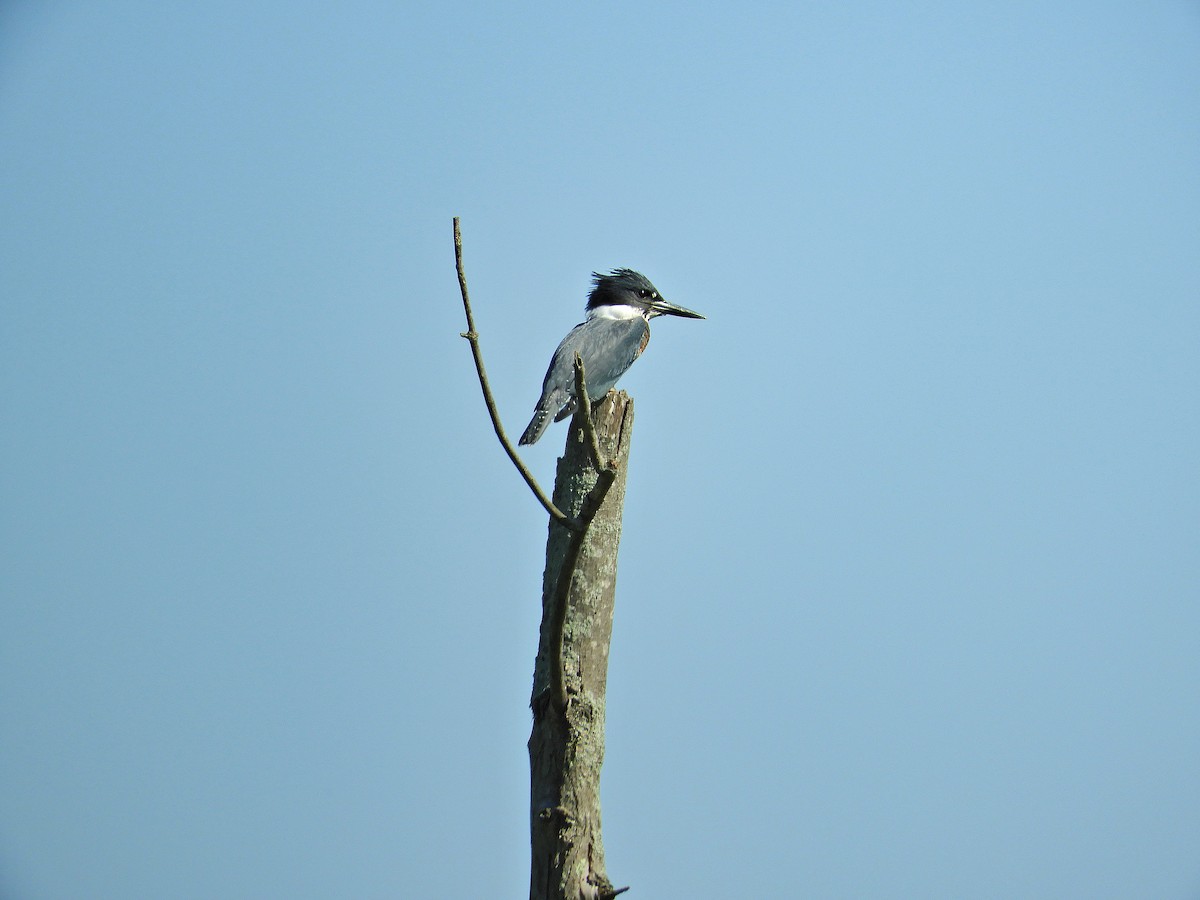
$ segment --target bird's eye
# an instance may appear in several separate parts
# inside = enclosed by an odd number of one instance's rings
[[[638,293],[641,298],[646,299],[656,299],[658,294],[654,291],[647,289],[640,289]]]

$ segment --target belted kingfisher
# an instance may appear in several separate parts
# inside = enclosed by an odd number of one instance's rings
[[[619,268],[606,275],[593,272],[594,286],[588,298],[586,320],[571,330],[555,351],[543,383],[542,394],[532,419],[519,440],[520,445],[529,445],[538,441],[549,424],[550,415],[556,423],[571,415],[575,408],[574,356],[577,351],[583,360],[589,399],[594,402],[606,394],[646,348],[650,336],[649,319],[664,314],[703,320],[703,315],[665,301],[651,282],[641,274],[628,268]]]

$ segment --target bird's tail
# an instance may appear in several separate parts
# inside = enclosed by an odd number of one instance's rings
[[[540,438],[550,423],[551,410],[546,408],[538,407],[532,419],[519,440],[519,445],[530,445],[536,443]]]

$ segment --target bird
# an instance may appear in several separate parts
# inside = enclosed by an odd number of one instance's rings
[[[587,318],[567,334],[556,349],[544,378],[542,392],[531,421],[518,441],[521,446],[537,443],[551,422],[566,419],[575,409],[574,357],[577,352],[584,363],[589,401],[596,401],[608,392],[646,348],[650,337],[649,320],[662,314],[704,320],[702,314],[666,301],[647,277],[632,269],[618,268],[605,275],[593,271],[593,286],[586,306]]]

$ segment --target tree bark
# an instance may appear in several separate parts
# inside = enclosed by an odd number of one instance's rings
[[[529,742],[531,781],[531,900],[607,900],[618,893],[606,874],[601,829],[599,782],[603,759],[607,666],[613,616],[617,559],[634,404],[625,392],[611,392],[594,407],[593,419],[602,457],[616,461],[616,477],[583,540],[571,586],[564,618],[556,607],[556,588],[572,533],[550,521],[543,586],[543,614],[532,691],[533,726]],[[554,504],[571,517],[579,517],[584,499],[598,480],[583,433],[573,417],[564,454],[559,460],[553,497]],[[554,684],[561,622],[561,672],[567,702],[563,707]]]

